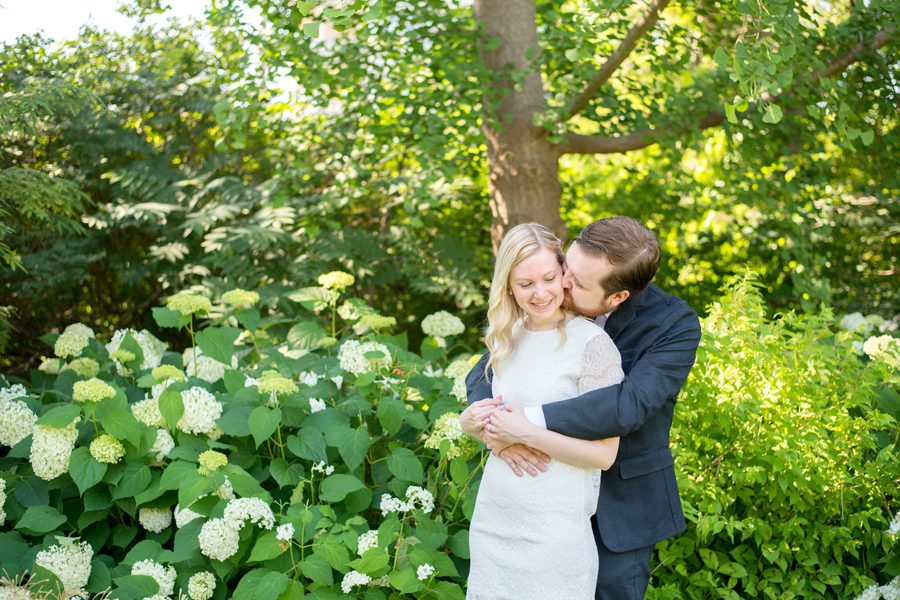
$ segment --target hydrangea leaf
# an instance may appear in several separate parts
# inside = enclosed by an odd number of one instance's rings
[[[224,413],[216,422],[226,435],[241,437],[252,435],[248,424],[250,415],[254,409],[253,405],[241,404],[228,409]]]
[[[443,523],[424,516],[418,519],[415,534],[427,547],[434,548],[440,547],[445,541],[448,535],[447,526]]]
[[[384,549],[378,548],[373,548],[366,551],[363,556],[350,562],[348,566],[360,572],[373,577],[378,577],[386,572],[390,560],[390,556]]]
[[[303,474],[303,469],[301,465],[297,464],[289,464],[285,459],[277,458],[270,463],[270,474],[277,484],[281,487],[295,486],[300,482]]]
[[[461,587],[457,584],[452,583],[448,581],[437,581],[432,583],[428,593],[422,598],[425,600],[465,600],[465,595]]]
[[[64,585],[60,579],[51,571],[36,564],[32,571],[28,586],[29,590],[29,597],[38,598],[60,598],[65,597],[64,589]]]
[[[258,309],[254,308],[247,309],[243,309],[236,312],[235,315],[239,323],[249,330],[254,331],[258,326],[260,318],[260,313]]]
[[[99,594],[111,587],[111,577],[109,569],[104,562],[95,557],[91,562],[91,574],[85,588],[90,592]]]
[[[175,429],[184,412],[184,404],[180,392],[174,390],[168,389],[160,395],[158,402],[160,411],[170,429]]]
[[[154,307],[152,310],[153,317],[157,324],[162,328],[180,328],[186,325],[190,322],[190,315],[186,316],[181,315],[181,313],[165,307]]]
[[[220,468],[221,472],[229,478],[236,494],[241,497],[256,497],[267,501],[271,501],[271,496],[259,483],[255,478],[242,468],[232,463]]]
[[[196,519],[178,529],[174,537],[172,560],[173,563],[188,561],[196,557],[199,552],[199,533],[204,521],[203,519]]]
[[[345,463],[350,471],[355,470],[363,461],[368,451],[370,444],[370,438],[367,432],[363,427],[358,429],[352,429],[348,437],[345,438],[338,447],[339,452]]]
[[[315,348],[319,340],[328,335],[317,323],[310,321],[301,321],[292,326],[288,332],[286,338],[291,348],[295,350],[309,350]]]
[[[285,574],[269,569],[255,569],[245,574],[238,584],[233,596],[233,600],[276,600],[287,588],[290,580]]]
[[[413,483],[420,483],[424,478],[424,471],[420,462],[413,451],[407,448],[400,447],[393,449],[387,460],[387,464],[390,471],[393,475],[399,479]]]
[[[285,552],[284,548],[282,548],[281,543],[277,538],[276,534],[274,531],[265,533],[258,538],[251,552],[248,562],[263,562],[279,556]]]
[[[119,410],[115,410],[104,415],[100,422],[104,430],[115,438],[122,440],[126,440],[136,447],[141,446],[141,438],[144,427],[133,415],[130,411]]]
[[[424,583],[418,580],[415,570],[411,567],[407,567],[390,573],[389,578],[392,587],[404,594],[411,594],[420,591],[424,588]]]
[[[316,553],[313,553],[300,563],[302,574],[309,578],[314,582],[320,585],[329,586],[333,584],[333,575],[332,568],[322,556]]]
[[[48,484],[43,480],[37,477],[24,477],[16,482],[12,489],[13,496],[25,507],[36,506],[41,506],[49,504],[49,491]]]
[[[322,433],[318,429],[311,427],[303,427],[297,435],[291,435],[287,441],[288,450],[296,456],[303,459],[315,462],[327,459],[326,446],[325,439]]]
[[[100,482],[107,469],[107,465],[96,461],[90,454],[88,447],[79,447],[74,450],[70,456],[69,469],[69,473],[78,488],[81,495],[84,495],[85,491]]]
[[[230,365],[235,348],[234,344],[240,334],[240,330],[235,328],[227,327],[220,328],[208,328],[201,331],[196,335],[197,344],[204,354],[226,365]]]
[[[379,402],[377,413],[378,419],[382,426],[390,435],[394,435],[399,432],[403,422],[403,418],[406,411],[405,405],[402,401],[388,397],[383,397]]]
[[[57,406],[49,410],[39,417],[37,421],[37,425],[45,425],[58,428],[62,428],[66,427],[74,421],[81,413],[81,407],[76,404],[68,404]]]
[[[347,565],[350,560],[350,555],[346,546],[335,536],[322,536],[313,544],[313,549],[316,554],[321,556],[335,569],[342,569]]]
[[[66,517],[53,507],[49,506],[30,506],[24,513],[15,525],[14,528],[30,535],[41,535],[53,531],[67,521]]]
[[[154,596],[159,590],[159,586],[155,579],[147,575],[127,575],[118,577],[113,580],[115,587],[113,595],[122,600],[139,599]]]
[[[356,477],[348,474],[333,474],[326,478],[322,483],[320,497],[327,502],[338,502],[344,499],[350,493],[365,488],[365,484]]]
[[[126,465],[122,478],[113,491],[113,499],[132,498],[144,490],[150,485],[152,478],[150,471],[144,464],[135,462]]]
[[[448,538],[448,546],[453,554],[460,558],[467,560],[470,558],[469,545],[469,537],[468,530],[462,529],[457,531]]]
[[[248,421],[248,426],[252,435],[257,448],[271,436],[277,429],[282,417],[282,411],[277,408],[272,410],[261,406],[256,408],[250,413]]]

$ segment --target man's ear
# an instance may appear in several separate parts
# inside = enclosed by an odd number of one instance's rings
[[[627,290],[622,290],[609,296],[609,301],[616,307],[622,303],[630,297],[630,292]]]

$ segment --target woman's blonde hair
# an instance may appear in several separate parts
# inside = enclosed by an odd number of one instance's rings
[[[485,343],[490,353],[490,357],[485,367],[486,376],[491,367],[495,368],[504,359],[511,355],[514,349],[512,335],[514,323],[523,317],[523,312],[516,302],[509,284],[511,272],[516,266],[542,249],[547,249],[555,253],[560,264],[565,260],[561,241],[545,226],[533,222],[518,225],[509,230],[502,240],[497,253],[493,277],[489,294],[487,315],[488,325],[485,334]],[[571,315],[566,312],[558,325],[562,334],[565,323]]]

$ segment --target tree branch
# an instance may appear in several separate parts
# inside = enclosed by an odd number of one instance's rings
[[[607,82],[615,71],[629,55],[640,38],[657,22],[660,12],[669,4],[670,0],[654,0],[650,5],[649,10],[634,24],[620,44],[590,81],[586,83],[580,94],[569,103],[563,114],[563,120],[567,121],[582,111],[588,104],[603,84]]]
[[[601,136],[565,133],[565,141],[559,147],[559,154],[581,153],[586,154],[601,154],[622,153],[643,148],[660,142],[665,136],[695,128],[703,130],[721,125],[725,120],[725,113],[720,110],[713,110],[702,117],[692,126],[689,122],[653,129],[646,129],[622,136]],[[887,44],[895,33],[894,29],[882,30],[870,40],[861,42],[844,54],[828,63],[823,69],[813,72],[808,82],[815,83],[822,79],[838,74],[860,59],[865,52],[876,50]],[[771,96],[765,99],[769,103],[778,103],[787,95],[783,93],[777,96]]]

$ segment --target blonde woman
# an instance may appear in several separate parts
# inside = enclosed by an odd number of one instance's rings
[[[468,583],[467,600],[526,600],[530,599],[587,600],[594,598],[598,561],[590,520],[597,507],[600,470],[609,468],[615,460],[619,438],[591,441],[572,438],[540,428],[506,410],[504,406],[537,406],[569,398],[593,389],[618,383],[624,378],[619,352],[607,334],[592,322],[563,309],[563,253],[560,241],[546,228],[534,222],[513,227],[504,238],[498,251],[489,299],[486,345],[491,351],[485,370],[493,369],[492,388],[494,398],[502,398],[503,407],[490,400],[474,403],[463,413],[463,423],[477,423],[466,431],[482,440],[491,435],[484,425],[501,420],[505,429],[529,430],[535,441],[533,447],[553,458],[539,477],[517,477],[500,458],[492,454],[485,465],[470,529],[471,568]]]

